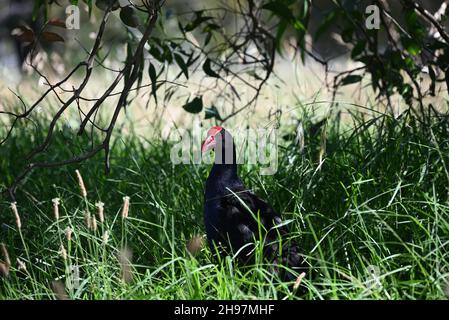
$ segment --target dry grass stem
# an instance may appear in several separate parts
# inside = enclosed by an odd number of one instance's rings
[[[298,277],[295,282],[293,286],[293,289],[296,290],[298,289],[302,281],[302,280],[306,274],[305,272],[302,272]]]

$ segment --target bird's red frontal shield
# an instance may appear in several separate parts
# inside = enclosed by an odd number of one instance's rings
[[[205,140],[202,144],[201,149],[203,153],[215,147],[216,143],[215,138],[216,134],[217,134],[224,128],[217,126],[215,126],[208,130],[207,136]]]

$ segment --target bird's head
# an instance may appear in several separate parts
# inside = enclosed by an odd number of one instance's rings
[[[224,128],[219,126],[215,126],[211,128],[210,128],[207,134],[206,138],[202,144],[201,149],[202,153],[208,152],[207,151],[215,148],[217,143],[217,139],[220,134],[220,132],[224,131]]]
[[[215,154],[215,164],[236,164],[236,156],[235,147],[232,135],[226,130],[222,127],[218,126],[215,126],[208,130],[207,136],[201,147],[202,153],[204,153],[212,149],[214,150]]]

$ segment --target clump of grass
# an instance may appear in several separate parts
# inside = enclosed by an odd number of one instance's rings
[[[204,184],[209,166],[180,165],[173,167],[170,161],[170,144],[165,142],[147,142],[136,136],[116,140],[111,175],[103,176],[102,157],[96,157],[79,167],[74,165],[34,174],[19,191],[17,198],[21,216],[26,223],[21,228],[17,227],[15,214],[2,217],[3,228],[1,241],[7,244],[12,258],[21,260],[28,267],[24,270],[11,266],[8,278],[0,281],[0,298],[53,299],[59,297],[50,284],[60,280],[69,299],[372,299],[446,299],[449,276],[448,248],[449,240],[449,116],[436,114],[426,120],[426,127],[410,113],[406,112],[400,116],[378,115],[369,118],[354,112],[352,128],[345,128],[330,119],[326,128],[326,149],[322,147],[324,135],[312,134],[310,120],[304,117],[300,143],[285,141],[279,156],[279,169],[274,176],[260,176],[257,168],[240,167],[240,174],[246,184],[283,214],[284,219],[290,219],[291,237],[302,246],[302,251],[313,268],[305,275],[298,275],[296,282],[284,282],[271,272],[272,268],[260,256],[252,267],[238,266],[230,256],[216,262],[208,246],[198,245],[204,233],[202,207]],[[65,142],[56,140],[52,147],[58,157],[68,153]],[[54,198],[59,198],[58,217],[49,210]],[[5,162],[0,161],[0,170],[4,172],[15,171],[14,162],[10,160],[7,170],[3,168]],[[12,138],[24,143],[30,136],[18,134]],[[10,209],[8,201],[0,203],[0,213]],[[108,210],[105,216],[99,198],[106,203]],[[133,258],[123,253],[123,247],[133,253]],[[84,213],[89,213],[88,224],[84,222]],[[59,254],[62,247],[66,250],[65,258]],[[132,215],[128,214],[132,197]],[[93,217],[98,225],[93,228]]]

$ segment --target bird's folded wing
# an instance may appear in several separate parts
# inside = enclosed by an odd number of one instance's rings
[[[281,222],[280,215],[267,203],[252,193],[244,190],[240,191],[237,190],[222,198],[221,205],[222,210],[224,210],[224,216],[234,223],[238,224],[242,223],[249,226],[254,232],[258,225],[257,223],[259,220],[264,229],[265,233],[275,225]]]

